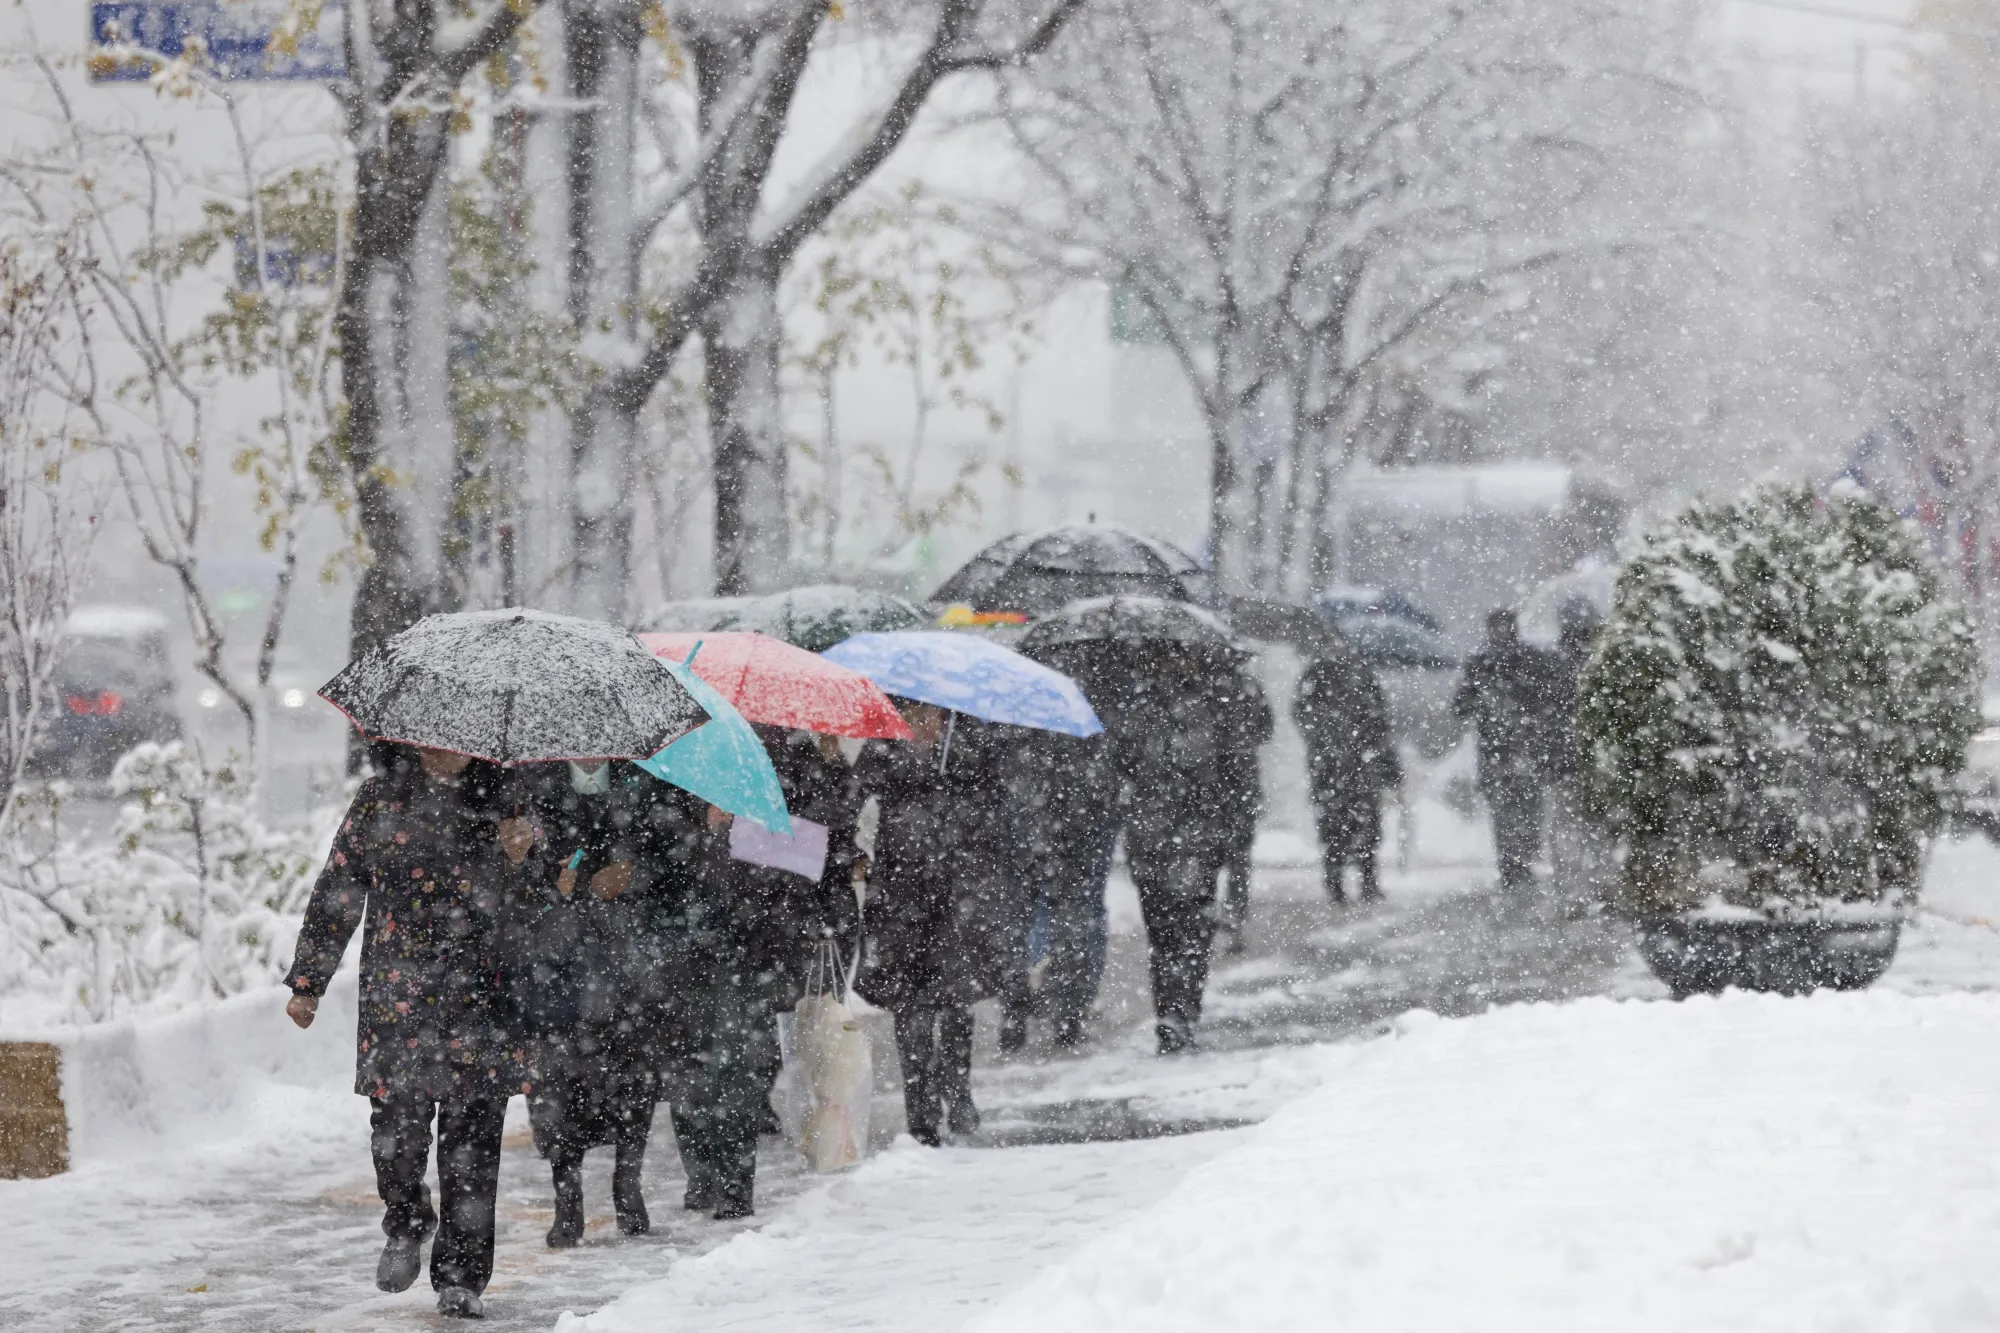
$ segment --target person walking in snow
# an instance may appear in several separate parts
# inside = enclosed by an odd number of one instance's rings
[[[1138,892],[1148,941],[1149,965],[1159,1053],[1173,1054],[1193,1047],[1209,970],[1215,920],[1217,880],[1226,855],[1232,797],[1226,756],[1230,739],[1213,698],[1210,663],[1167,646],[1133,680],[1119,710],[1121,726],[1115,742],[1116,765],[1129,799],[1124,815],[1127,864]]]
[[[1356,867],[1359,899],[1365,903],[1381,899],[1376,859],[1381,835],[1383,794],[1401,782],[1401,766],[1392,738],[1388,703],[1374,672],[1354,654],[1344,652],[1316,657],[1302,675],[1293,698],[1293,716],[1306,744],[1310,795],[1314,808],[1322,858],[1324,889],[1335,905],[1345,901],[1344,879],[1347,866]]]
[[[1477,730],[1478,784],[1491,813],[1502,890],[1523,891],[1533,883],[1532,865],[1541,850],[1543,798],[1551,776],[1556,665],[1550,655],[1521,642],[1515,612],[1495,609],[1487,618],[1485,644],[1467,661],[1453,704],[1455,714]]]
[[[902,1075],[907,1126],[917,1142],[936,1147],[946,1132],[962,1137],[976,1132],[980,1124],[970,1085],[974,1002],[1003,992],[1013,969],[1021,914],[1004,844],[1005,804],[996,798],[992,736],[966,718],[952,719],[931,704],[898,700],[915,742],[872,745],[868,789],[879,798],[881,813],[863,923],[863,950],[856,988],[867,1000],[892,1012]]]
[[[730,854],[731,817],[710,806],[707,834],[681,927],[688,941],[695,1043],[677,1079],[671,1114],[688,1183],[683,1206],[724,1221],[753,1214],[758,1135],[771,1127],[770,1095],[782,1067],[777,1022],[801,1000],[812,959],[823,940],[838,940],[852,957],[857,905],[852,880],[857,854],[855,835],[862,802],[858,778],[831,737],[759,727],[794,821],[811,821],[827,828],[827,856],[818,879],[737,859]]]
[[[1081,1046],[1103,971],[1108,926],[1105,894],[1118,828],[1118,785],[1106,736],[1078,738],[1054,732],[1024,729],[998,756],[999,790],[1005,793],[1010,822],[1011,872],[1019,888],[1018,944],[1010,946],[1011,968],[1003,1003],[1000,1046],[1003,1051],[1019,1050],[1026,1045],[1030,1017],[1040,1012],[1058,1048]],[[1036,964],[1042,968],[1039,988],[1031,983]]]
[[[670,1050],[687,1046],[687,971],[670,918],[686,895],[698,823],[684,794],[626,762],[539,764],[516,771],[515,807],[534,822],[536,846],[509,875],[505,972],[511,1019],[530,1056],[529,1114],[537,1149],[551,1165],[556,1215],[546,1241],[551,1248],[574,1247],[584,1231],[582,1160],[590,1147],[614,1146],[613,1201],[619,1231],[637,1236],[651,1229],[640,1178],[653,1116]]]
[[[1257,824],[1264,808],[1258,754],[1274,733],[1274,717],[1262,687],[1247,662],[1229,672],[1214,694],[1219,742],[1218,755],[1221,803],[1215,812],[1221,844],[1222,898],[1219,924],[1225,935],[1227,952],[1240,952],[1242,932],[1248,918],[1251,867]]]
[[[313,887],[286,984],[293,994],[286,1012],[300,1028],[310,1026],[352,934],[362,929],[355,1089],[370,1100],[371,1148],[387,1238],[375,1275],[383,1291],[405,1291],[422,1269],[422,1242],[435,1231],[430,1271],[439,1311],[447,1316],[478,1317],[493,1262],[496,1196],[505,1103],[521,1083],[522,1051],[509,1041],[498,984],[502,843],[526,850],[518,824],[503,834],[497,797],[504,775],[493,765],[437,750],[377,744],[385,768],[362,783],[339,829],[328,862]],[[435,1210],[424,1178],[434,1126],[438,1149],[439,1199]]]

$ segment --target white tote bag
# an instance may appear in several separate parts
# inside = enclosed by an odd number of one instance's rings
[[[852,976],[842,969],[834,943],[823,943],[808,979],[808,992],[791,1017],[789,1041],[781,1044],[786,1058],[784,1099],[778,1110],[786,1132],[817,1172],[837,1171],[857,1164],[867,1152],[873,1085],[872,1057],[865,1027],[850,1006]]]

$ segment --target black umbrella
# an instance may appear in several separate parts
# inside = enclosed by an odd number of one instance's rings
[[[1034,616],[1044,615],[1078,599],[1119,594],[1144,595],[1205,604],[1210,596],[1208,575],[1191,557],[1167,543],[1120,527],[1091,525],[1064,527],[1006,537],[979,552],[930,596],[933,605],[963,603],[978,611],[1012,611]]]
[[[707,715],[659,660],[622,627],[530,610],[507,609],[428,616],[351,663],[319,692],[369,737],[446,750],[502,763],[647,758],[707,719]]]
[[[1212,612],[1187,602],[1142,595],[1115,595],[1077,600],[1035,622],[1021,640],[1020,651],[1032,656],[1067,645],[1102,642],[1170,644],[1196,652],[1241,656],[1244,652],[1229,630]]]

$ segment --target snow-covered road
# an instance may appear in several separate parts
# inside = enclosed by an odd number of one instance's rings
[[[1499,1002],[1665,994],[1635,960],[1620,930],[1593,918],[1495,901],[1481,865],[1431,865],[1391,878],[1385,907],[1334,911],[1319,896],[1313,875],[1275,855],[1263,869],[1245,952],[1217,960],[1206,1054],[1163,1062],[1149,1054],[1142,949],[1128,886],[1114,898],[1115,944],[1098,1047],[1079,1058],[998,1061],[983,1031],[976,1077],[988,1124],[983,1145],[927,1154],[904,1144],[846,1178],[810,1178],[783,1144],[766,1142],[757,1218],[721,1225],[677,1210],[681,1175],[662,1116],[647,1181],[661,1235],[627,1241],[609,1227],[607,1155],[593,1154],[588,1193],[593,1226],[579,1250],[551,1254],[540,1242],[550,1218],[548,1174],[515,1124],[503,1163],[501,1241],[488,1325],[538,1330],[631,1294],[588,1322],[590,1329],[952,1328],[1093,1239],[1148,1213],[1198,1166],[1242,1142],[1246,1125],[1319,1088],[1348,1055],[1334,1040],[1382,1031],[1407,1009],[1469,1015]],[[369,1285],[379,1240],[361,1099],[325,1085],[266,1085],[226,1110],[227,1124],[188,1122],[157,1136],[122,1139],[65,1178],[0,1184],[0,1325],[10,1329],[399,1330],[433,1325],[427,1289],[384,1298]],[[1936,858],[1931,901],[1885,986],[1915,994],[1991,986],[2000,975],[2000,858],[1982,844],[1947,844]],[[899,1127],[890,1046],[878,1041],[880,1138]]]

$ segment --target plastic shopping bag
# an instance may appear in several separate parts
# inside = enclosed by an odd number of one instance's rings
[[[786,1131],[816,1171],[835,1171],[857,1164],[867,1152],[873,1085],[872,1059],[866,1029],[849,1004],[850,980],[840,967],[837,952],[831,943],[824,945],[809,980],[808,993],[791,1016],[789,1041],[780,1041],[786,1060],[779,1117]]]

